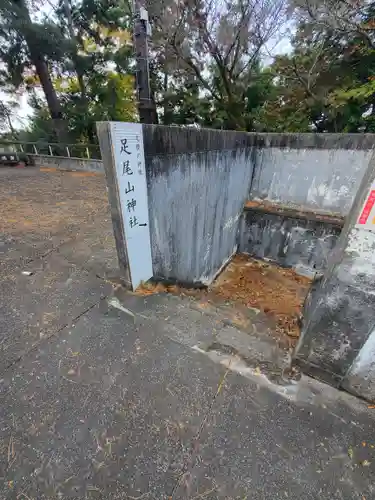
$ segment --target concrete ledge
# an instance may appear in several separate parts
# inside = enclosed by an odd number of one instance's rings
[[[96,159],[85,159],[79,158],[61,157],[45,155],[28,155],[35,160],[35,165],[39,167],[50,167],[68,171],[86,171],[104,173],[104,168],[102,160]]]
[[[365,150],[371,150],[375,144],[375,134],[363,134],[317,133],[256,133],[257,141],[256,146],[260,148],[265,147],[287,148],[298,149],[332,149]]]
[[[231,150],[251,148],[257,149],[268,148],[291,149],[330,149],[335,150],[339,149],[352,150],[371,150],[375,144],[375,134],[336,134],[324,133],[320,134],[314,133],[254,133],[238,131],[225,131],[213,129],[155,125],[144,125],[145,135],[145,148],[146,154],[159,155],[174,155],[178,154],[203,152],[217,150]]]
[[[338,214],[334,214],[321,210],[314,210],[302,207],[294,207],[276,203],[267,201],[255,200],[245,202],[244,211],[252,211],[278,215],[302,220],[326,223],[342,228],[344,224],[344,217]]]

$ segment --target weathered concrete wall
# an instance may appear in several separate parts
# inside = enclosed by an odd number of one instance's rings
[[[83,171],[100,172],[104,173],[104,168],[102,160],[94,159],[85,159],[65,157],[61,157],[45,155],[32,155],[28,155],[33,158],[36,166],[43,167],[57,168],[58,169],[64,170]]]
[[[359,183],[368,163],[374,140],[374,135],[312,134],[255,134],[173,127],[144,126],[144,136],[150,210],[150,224],[155,275],[182,281],[209,283],[220,268],[236,249],[238,221],[244,199],[267,199],[291,206],[344,214],[348,212]],[[274,216],[266,223],[246,225],[253,234],[240,238],[241,250],[274,259],[282,264],[295,266],[303,262],[322,270],[340,230],[330,225],[294,222],[287,218],[282,222]],[[281,249],[288,240],[290,245],[285,253]]]
[[[351,295],[350,299],[357,307],[357,315],[361,321],[353,332],[351,337],[361,335],[362,343],[356,354],[343,382],[343,386],[350,391],[372,400],[375,399],[375,338],[374,334],[375,320],[375,232],[354,228],[348,234],[348,244],[345,250],[346,260],[346,265],[340,276],[342,281],[345,277],[343,273],[349,274],[345,279],[350,282],[351,286],[348,290]]]
[[[252,134],[218,131],[212,131],[212,138],[208,138],[208,130],[183,129],[178,127],[171,127],[169,148],[170,154],[175,154],[176,143],[180,143],[177,149],[181,153],[191,153],[193,145],[199,152],[211,150],[236,149],[240,147],[251,148],[251,168],[255,167],[250,178],[248,199],[262,199],[293,206],[330,211],[343,215],[347,215],[369,160],[372,148],[375,143],[375,135],[371,134]],[[37,165],[69,170],[80,170],[98,172],[104,172],[102,161],[95,159],[90,160],[64,157],[53,157],[46,155],[29,155],[34,157]],[[223,146],[214,142],[215,133],[220,134],[220,142],[233,140],[233,143],[227,142],[228,146]],[[228,139],[234,134],[238,134],[236,139]],[[163,154],[159,147],[159,155]],[[204,143],[209,140],[210,144]]]
[[[366,383],[370,352],[360,350],[366,348],[366,340],[372,337],[375,323],[375,233],[355,226],[356,222],[375,176],[374,158],[372,159],[363,180],[349,216],[336,246],[330,257],[329,264],[323,280],[315,286],[306,303],[302,334],[296,349],[295,358],[306,370],[314,372],[319,376],[364,396],[368,396],[371,390],[375,395],[375,378]],[[357,383],[361,377],[364,383],[371,384],[371,388],[363,389],[364,385]]]
[[[144,126],[144,138],[148,186],[150,227],[154,273],[155,276],[191,283],[210,283],[221,267],[236,250],[239,221],[248,192],[253,169],[253,137],[245,133],[156,126]]]
[[[326,210],[345,215],[349,212],[351,205],[369,161],[375,141],[375,135],[369,134],[258,134],[256,141],[257,145],[255,159],[256,165],[250,192],[249,199],[259,198],[275,202],[314,209]]]
[[[344,385],[352,392],[375,402],[375,329],[373,329],[348,372],[346,380],[344,381]]]
[[[297,272],[314,275],[315,272],[321,272],[326,268],[328,257],[332,251],[341,232],[343,223],[342,219],[325,215],[320,217],[316,214],[300,213],[294,210],[284,211],[273,207],[274,212],[255,208],[245,209],[240,226],[239,251],[246,253],[258,258],[271,260],[282,266],[295,268]]]

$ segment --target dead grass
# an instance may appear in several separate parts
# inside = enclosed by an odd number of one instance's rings
[[[213,285],[212,292],[223,299],[259,309],[274,321],[278,331],[294,338],[298,338],[300,332],[298,322],[304,300],[311,283],[310,279],[299,275],[291,269],[287,269],[273,264],[253,259],[245,255],[236,255],[230,264]]]
[[[2,201],[0,205],[0,230],[9,233],[42,232],[57,232],[70,225],[80,225],[89,217],[95,217],[108,211],[108,204],[104,178],[94,173],[88,172],[63,172],[41,167],[41,174],[19,179],[15,176],[9,177],[0,189],[0,194]]]

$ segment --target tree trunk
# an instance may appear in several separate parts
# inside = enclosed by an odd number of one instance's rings
[[[58,142],[68,143],[68,136],[65,122],[63,121],[62,109],[51,79],[46,61],[43,55],[38,48],[38,41],[36,40],[32,30],[28,29],[24,34],[26,43],[29,49],[31,61],[34,65],[45,95],[50,115],[53,121]],[[20,10],[22,14],[23,21],[31,27],[32,23],[28,9],[24,0],[13,0]]]
[[[168,89],[168,75],[166,66],[165,64],[164,71],[163,91],[164,95],[163,110],[163,124],[165,125],[170,123],[167,123],[167,119],[169,108],[169,103],[165,97],[167,95]]]
[[[17,137],[15,131],[14,127],[13,126],[10,114],[6,114],[6,118],[8,123],[8,126],[11,132],[12,137],[15,138]]]
[[[62,110],[48,70],[47,64],[42,55],[34,52],[30,49],[32,61],[35,67],[45,95],[49,111],[54,124],[54,127],[58,142],[68,143],[68,136],[66,128],[66,124],[63,118]]]

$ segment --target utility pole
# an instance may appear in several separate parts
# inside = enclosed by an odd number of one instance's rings
[[[134,0],[133,6],[134,14],[134,22],[133,33],[136,61],[136,84],[138,107],[139,115],[141,123],[158,123],[158,119],[156,109],[156,105],[152,94],[150,82],[149,60],[148,47],[148,37],[151,31],[148,19],[148,13],[146,9],[144,0]]]

